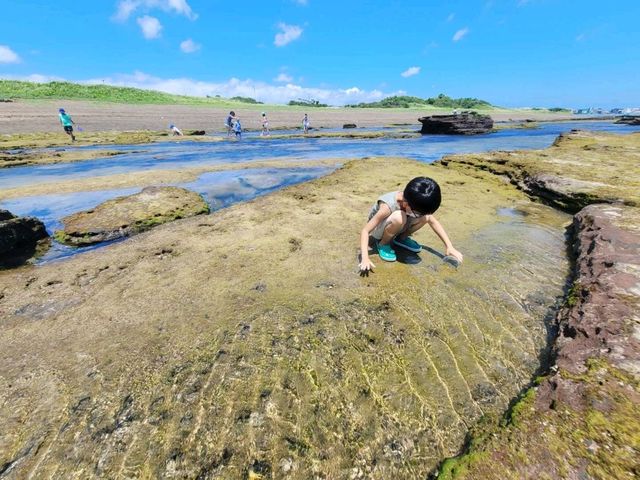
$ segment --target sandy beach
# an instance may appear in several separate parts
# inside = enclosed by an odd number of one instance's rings
[[[76,123],[86,131],[165,130],[171,122],[183,129],[204,130],[208,132],[223,132],[227,109],[196,105],[137,105],[64,100],[52,101],[17,101],[0,104],[0,134],[60,131],[57,115],[58,108],[63,107],[70,113]],[[331,108],[308,109],[278,106],[276,110],[270,110],[268,106],[257,105],[234,109],[245,129],[254,130],[260,128],[260,113],[266,110],[271,130],[300,126],[304,113],[308,113],[313,128],[338,128],[349,122],[360,127],[384,126],[403,124],[419,126],[418,118],[429,114],[452,113],[449,109],[444,110]],[[529,110],[493,110],[488,112],[496,122],[514,120],[554,121],[571,119],[573,115],[565,113],[553,113]]]

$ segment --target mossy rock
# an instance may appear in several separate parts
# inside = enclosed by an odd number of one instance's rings
[[[73,214],[62,219],[64,228],[55,232],[53,237],[60,243],[75,246],[84,246],[134,235],[168,222],[209,212],[209,207],[202,197],[196,193],[183,188],[173,187],[147,187],[137,194],[116,198],[103,203],[93,209]]]

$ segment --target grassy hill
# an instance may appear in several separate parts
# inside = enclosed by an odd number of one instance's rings
[[[119,87],[107,85],[89,85],[66,82],[35,83],[26,81],[0,80],[0,99],[50,99],[89,100],[122,103],[153,104],[178,104],[222,106],[229,105],[236,105],[247,103],[241,99],[231,99],[175,95],[157,91],[126,87]]]
[[[476,109],[488,109],[494,107],[489,102],[480,99],[467,97],[455,99],[442,94],[435,97],[424,99],[412,96],[393,96],[385,98],[377,102],[367,103],[361,103],[353,105],[348,105],[348,107],[363,108],[420,108],[426,107],[447,108]]]

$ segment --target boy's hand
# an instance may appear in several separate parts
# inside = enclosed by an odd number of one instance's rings
[[[372,273],[375,266],[369,259],[365,259],[367,260],[362,260],[359,265],[360,271],[360,275],[363,276],[368,276],[370,270]]]
[[[463,256],[461,252],[452,247],[446,249],[446,255],[455,257],[461,264],[463,260]]]

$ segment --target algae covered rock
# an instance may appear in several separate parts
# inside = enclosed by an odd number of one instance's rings
[[[35,217],[18,217],[6,210],[0,210],[0,267],[17,266],[36,254],[37,250],[44,245],[49,236],[43,223]]]
[[[487,133],[492,131],[493,127],[493,121],[490,116],[478,114],[474,112],[464,112],[464,113],[449,115],[435,115],[422,117],[418,119],[422,124],[421,134],[441,134],[464,135],[471,135]]]
[[[443,458],[459,452],[469,428],[486,415],[500,415],[538,367],[548,334],[544,320],[563,289],[568,268],[564,247],[564,228],[569,216],[527,201],[523,193],[487,174],[483,180],[453,170],[398,158],[353,160],[330,175],[203,216],[167,224],[129,242],[121,242],[39,268],[36,272],[0,272],[1,309],[7,319],[0,323],[0,426],[0,465],[11,465],[14,478],[51,476],[62,478],[194,478],[385,479],[424,478]],[[419,174],[430,176],[440,182],[445,200],[437,216],[466,261],[456,270],[431,251],[442,251],[441,241],[427,228],[413,237],[430,248],[394,263],[380,262],[374,254],[375,272],[364,278],[357,275],[358,235],[378,194],[397,189]]]
[[[55,238],[62,243],[75,246],[89,245],[133,235],[167,222],[209,212],[209,207],[202,197],[196,193],[183,188],[173,187],[147,187],[137,194],[117,198],[103,203],[91,210],[77,213],[63,218],[64,230],[56,231]]]
[[[638,159],[640,152],[640,134],[621,135],[573,130],[557,137],[552,146],[544,150],[505,152],[495,152],[446,156],[440,161],[443,165],[459,169],[476,171],[483,170],[504,177],[530,195],[563,210],[574,213],[593,203],[616,203],[634,206],[640,206],[640,166]]]

